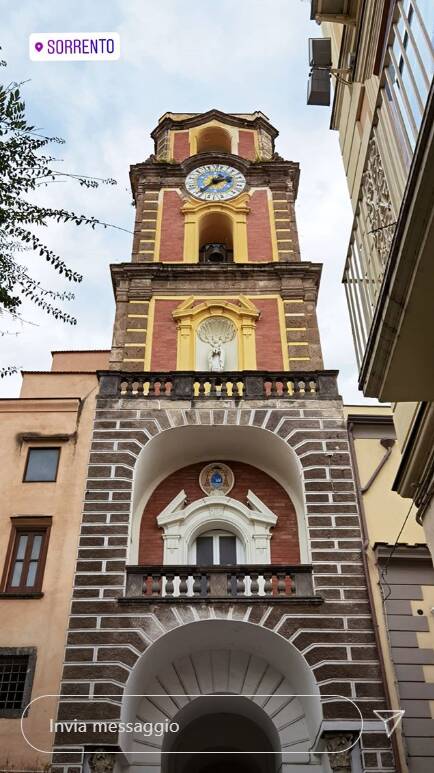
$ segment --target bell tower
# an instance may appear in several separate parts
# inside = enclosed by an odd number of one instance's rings
[[[173,371],[222,372],[230,371],[307,372],[323,368],[315,308],[322,266],[301,261],[295,213],[299,176],[298,164],[284,160],[273,150],[277,131],[260,111],[250,114],[226,114],[213,110],[203,114],[164,114],[152,134],[156,151],[144,162],[131,167],[131,182],[136,211],[132,263],[113,267],[117,309],[111,368],[139,372]]]
[[[111,266],[117,306],[110,369],[99,372],[99,385],[58,716],[75,720],[84,730],[59,728],[54,739],[53,773],[174,773],[247,770],[262,773],[394,771],[390,742],[373,711],[387,707],[365,576],[361,528],[346,425],[335,372],[323,368],[316,314],[321,265],[301,260],[294,207],[298,191],[299,166],[278,156],[274,148],[277,131],[262,113],[227,114],[214,110],[203,114],[164,114],[152,134],[156,153],[130,169],[136,215],[132,261]],[[178,735],[144,735],[140,727],[158,721],[180,726]],[[217,749],[228,758],[209,759]]]

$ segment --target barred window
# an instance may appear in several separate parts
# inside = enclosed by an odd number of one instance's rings
[[[0,717],[20,717],[31,699],[31,691],[37,651],[33,648],[24,648],[8,649],[0,648]]]

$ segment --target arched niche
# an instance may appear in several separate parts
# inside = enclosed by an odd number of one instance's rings
[[[204,319],[198,326],[196,330],[195,351],[195,370],[200,371],[226,372],[239,370],[238,355],[239,344],[237,327],[232,320],[224,316],[213,316]]]
[[[208,234],[208,238],[213,235],[225,237],[232,246],[234,262],[246,263],[248,259],[247,217],[250,210],[249,205],[250,198],[248,193],[243,193],[233,200],[224,202],[206,202],[190,199],[185,202],[181,210],[184,216],[184,250],[183,254],[184,262],[191,263],[197,263],[199,259],[200,246],[203,239],[203,233]]]
[[[208,212],[204,211],[199,220],[199,261],[215,263],[222,262],[229,262],[233,260],[233,242],[234,222],[232,217],[228,214],[224,212]],[[219,245],[219,248],[210,249],[210,245]]]
[[[259,311],[250,299],[245,296],[240,296],[236,301],[228,300],[224,298],[213,298],[202,299],[191,296],[182,302],[171,314],[178,326],[177,349],[177,369],[182,370],[200,370],[211,371],[209,366],[203,367],[204,363],[203,356],[201,360],[202,369],[198,367],[197,349],[199,342],[198,331],[202,323],[217,317],[224,318],[235,327],[236,335],[233,339],[233,354],[231,362],[235,367],[235,352],[236,354],[236,370],[256,370],[256,342],[255,333],[256,323],[260,315]]]
[[[193,135],[193,153],[217,152],[232,153],[232,137],[230,132],[222,126],[217,124],[211,124],[204,127],[200,127]]]
[[[130,523],[129,554],[128,560],[130,564],[138,564],[139,535],[143,512],[152,493],[170,474],[190,464],[232,459],[261,469],[280,484],[291,500],[296,511],[301,563],[310,563],[310,556],[307,539],[306,518],[306,509],[300,462],[294,450],[278,436],[269,430],[251,426],[222,426],[192,425],[166,430],[155,436],[142,448],[135,465],[133,483],[132,517]]]

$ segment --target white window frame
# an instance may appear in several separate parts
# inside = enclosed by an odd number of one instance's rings
[[[228,536],[235,537],[236,543],[236,563],[241,564],[245,563],[245,552],[243,543],[238,536],[231,531],[219,529],[214,529],[212,530],[207,530],[197,535],[194,541],[190,546],[189,556],[191,560],[188,562],[194,565],[198,564],[197,557],[197,539],[203,537],[207,537],[209,536],[213,538],[213,566],[221,566],[219,552],[219,536]]]
[[[157,518],[157,523],[163,529],[164,551],[163,563],[167,565],[188,565],[192,563],[192,548],[196,539],[210,531],[218,530],[235,535],[244,549],[244,560],[240,563],[251,564],[271,564],[271,553],[270,549],[271,529],[277,524],[277,516],[249,489],[246,504],[227,496],[205,497],[186,505],[186,493],[182,489]]]

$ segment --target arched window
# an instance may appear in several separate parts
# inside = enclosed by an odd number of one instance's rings
[[[240,539],[234,534],[228,531],[218,529],[205,532],[197,537],[191,546],[190,551],[190,559],[193,564],[200,566],[211,566],[215,565],[224,566],[229,566],[243,563],[245,559],[245,554],[244,547]]]
[[[199,226],[199,261],[210,263],[225,263],[233,260],[233,222],[230,216],[222,213],[214,212],[205,215],[200,219]]]
[[[250,563],[263,564],[270,563],[270,551],[271,529],[277,524],[277,517],[250,489],[247,494],[247,504],[226,496],[207,496],[187,504],[185,491],[181,490],[157,517],[158,526],[164,530],[164,564],[183,565],[200,563],[204,560],[207,565],[223,563],[234,555],[233,538],[235,537],[237,563]],[[199,542],[202,537],[212,537],[206,542]],[[230,537],[231,541],[219,540],[223,537]],[[199,549],[199,561],[196,560]]]
[[[226,130],[218,126],[210,126],[205,128],[198,134],[197,141],[197,153],[200,153],[212,151],[231,153],[232,147],[231,136]]]

